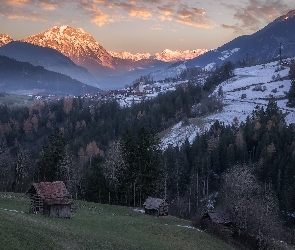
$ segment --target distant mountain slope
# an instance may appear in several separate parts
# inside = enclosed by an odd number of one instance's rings
[[[1,47],[11,42],[12,41],[14,40],[8,35],[6,34],[0,34],[0,47]]]
[[[239,61],[243,61],[246,63],[253,61],[257,63],[263,63],[269,60],[279,58],[280,50],[281,49],[282,57],[289,57],[295,55],[295,34],[294,30],[295,24],[295,10],[293,10],[288,13],[278,18],[262,29],[251,35],[239,37],[213,51],[210,51],[194,59],[190,60],[186,63],[186,67],[194,67],[196,66],[205,67],[209,64],[213,63],[216,65],[222,64],[226,59],[234,62]]]
[[[97,80],[93,78],[89,72],[85,68],[77,66],[76,64],[67,57],[63,55],[59,52],[53,49],[41,47],[39,46],[23,42],[10,42],[0,48],[0,54],[17,60],[17,61],[28,62],[35,66],[42,66],[48,70],[64,74],[69,76],[72,78],[89,85],[97,86]]]
[[[5,56],[0,56],[0,91],[4,91],[12,93],[31,93],[36,92],[52,94],[73,95],[82,95],[88,93],[97,93],[99,89],[82,83],[69,77],[65,75],[47,70],[40,66],[33,66],[32,64],[25,62],[20,62]]]

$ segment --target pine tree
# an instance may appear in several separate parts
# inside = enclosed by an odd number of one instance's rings
[[[63,180],[62,173],[63,169],[62,168],[66,159],[66,150],[65,152],[66,143],[60,130],[57,127],[54,132],[48,138],[48,145],[44,146],[39,160],[37,163],[36,176],[37,181],[52,181]]]
[[[154,195],[159,192],[159,179],[162,175],[161,174],[161,152],[159,146],[159,140],[153,132],[142,127],[136,134],[131,134],[128,130],[124,135],[121,142],[123,153],[123,157],[126,164],[126,168],[124,172],[124,177],[126,181],[127,186],[126,187],[129,194],[129,198],[133,201],[133,205],[137,204],[141,205],[144,199],[148,196]],[[131,199],[131,193],[133,194]]]
[[[291,85],[289,90],[287,94],[288,101],[287,104],[288,107],[295,107],[295,78],[291,80]]]

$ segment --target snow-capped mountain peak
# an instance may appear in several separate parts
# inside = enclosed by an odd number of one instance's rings
[[[145,59],[149,59],[151,56],[151,54],[147,53],[139,53],[133,54],[129,52],[118,52],[108,51],[112,56],[118,58],[127,60],[138,61]]]
[[[182,50],[177,50],[173,51],[169,49],[166,49],[159,53],[156,53],[155,55],[155,59],[162,61],[169,62],[183,61],[195,58],[207,52],[209,50],[205,49],[200,49],[189,51],[191,50],[180,51]]]
[[[57,26],[33,36],[30,36],[22,40],[22,41],[45,47],[52,48],[59,51],[66,56],[70,58],[77,64],[82,66],[85,60],[91,60],[102,65],[110,68],[114,68],[112,56],[99,44],[95,40],[92,36],[88,34],[81,28],[75,29],[67,25],[64,25],[59,27]]]
[[[134,61],[138,61],[144,59],[148,59],[153,58],[160,61],[169,62],[183,61],[191,59],[203,54],[209,50],[204,49],[200,49],[189,51],[191,50],[180,51],[182,50],[177,50],[173,51],[169,49],[166,49],[161,52],[157,53],[153,56],[151,54],[147,53],[141,53],[133,54],[129,52],[119,52],[119,53],[111,51],[108,51],[112,56],[117,58],[124,59],[128,59]]]
[[[14,40],[8,35],[6,34],[0,34],[0,47],[5,45],[11,42],[12,41]]]

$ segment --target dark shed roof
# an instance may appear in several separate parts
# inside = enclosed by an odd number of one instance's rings
[[[70,195],[63,181],[56,181],[54,182],[45,182],[33,183],[29,190],[25,194],[31,193],[29,194],[37,194],[47,205],[60,204],[71,204],[70,197]]]
[[[164,203],[164,205],[168,205],[168,203],[166,203],[164,199],[156,198],[148,197],[144,203],[145,204],[143,204],[146,209],[159,209],[159,207],[163,205]]]

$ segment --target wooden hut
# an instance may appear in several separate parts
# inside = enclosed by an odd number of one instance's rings
[[[224,234],[231,235],[233,234],[233,228],[232,217],[230,213],[226,211],[221,210],[217,212],[208,212],[203,215],[201,219],[201,227],[206,231],[213,232],[217,230]]]
[[[145,210],[145,213],[148,214],[158,216],[168,215],[168,202],[164,199],[148,197],[144,203],[143,205]]]
[[[30,207],[29,212],[34,213],[45,214],[54,217],[67,218],[71,218],[71,204],[70,195],[65,185],[62,181],[56,181],[54,182],[47,182],[33,183],[32,185],[26,193],[30,196]]]

